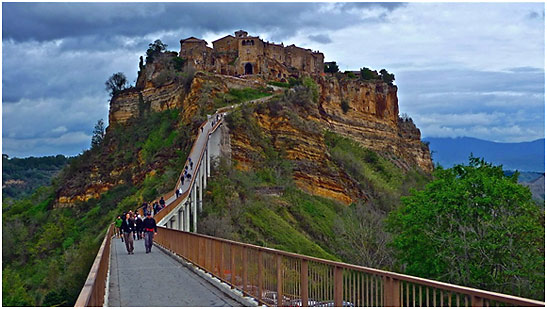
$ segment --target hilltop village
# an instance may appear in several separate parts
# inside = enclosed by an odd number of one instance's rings
[[[259,74],[268,79],[286,79],[291,76],[299,76],[303,74],[314,75],[322,73],[324,69],[324,55],[320,52],[291,45],[287,46],[264,41],[257,36],[249,36],[247,31],[240,30],[231,35],[225,36],[212,42],[213,48],[207,47],[207,41],[193,37],[180,40],[180,50],[179,57],[187,60],[198,70],[233,76],[242,75]]]

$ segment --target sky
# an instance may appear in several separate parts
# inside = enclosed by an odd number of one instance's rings
[[[172,50],[180,50],[179,40],[191,36],[202,38],[209,42],[242,29],[265,40],[323,51],[326,61],[336,61],[341,70],[357,70],[363,67],[379,70],[383,68],[395,74],[401,114],[411,116],[425,137],[451,137],[466,136],[501,142],[529,141],[545,137],[545,11],[543,3],[237,3],[4,3],[2,7],[2,153],[18,157],[64,154],[76,155],[89,148],[93,128],[98,119],[108,120],[109,97],[103,83],[114,73],[123,72],[132,83],[136,80],[139,56],[144,55],[149,43],[159,38]]]

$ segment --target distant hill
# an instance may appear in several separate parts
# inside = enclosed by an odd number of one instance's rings
[[[504,170],[513,170],[537,172],[543,173],[545,169],[545,139],[539,139],[531,142],[511,143],[500,143],[467,137],[461,137],[459,138],[425,138],[424,141],[429,142],[430,149],[433,153],[433,160],[446,168],[452,167],[453,165],[468,162],[468,157],[472,152],[474,156],[484,158],[486,161],[498,165],[502,163]]]
[[[12,198],[19,198],[30,193],[40,186],[49,185],[52,177],[58,173],[67,163],[69,159],[63,155],[40,157],[18,158],[9,158],[5,153],[2,157],[2,190],[3,198],[9,197]]]
[[[545,174],[542,174],[539,178],[531,182],[522,183],[529,187],[532,193],[534,199],[538,201],[545,201]]]

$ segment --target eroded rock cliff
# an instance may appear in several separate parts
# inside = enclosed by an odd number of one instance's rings
[[[399,118],[398,111],[397,88],[382,82],[369,82],[348,79],[342,80],[333,77],[318,79],[319,89],[319,97],[316,104],[306,104],[298,103],[305,99],[290,94],[279,100],[293,103],[285,104],[273,102],[262,107],[254,108],[252,116],[267,141],[293,163],[293,179],[300,188],[312,194],[332,198],[347,204],[360,199],[367,199],[368,192],[359,187],[356,181],[335,163],[329,155],[324,139],[324,132],[328,130],[350,138],[365,147],[375,151],[392,162],[404,171],[415,169],[429,174],[433,168],[428,147],[420,141],[420,132],[411,121]],[[230,134],[232,157],[241,169],[261,168],[261,157],[269,151],[253,140],[253,128],[243,127],[234,127]],[[346,104],[346,113],[341,107]]]

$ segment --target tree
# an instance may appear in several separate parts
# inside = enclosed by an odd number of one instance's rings
[[[106,90],[109,92],[110,96],[113,96],[119,92],[127,88],[127,79],[125,75],[121,72],[117,72],[119,73],[115,73],[105,82]]]
[[[324,72],[327,73],[337,73],[339,70],[339,68],[336,62],[326,62],[324,66]]]
[[[390,85],[393,85],[393,81],[395,80],[394,74],[389,73],[387,70],[383,69],[381,70],[380,71],[381,79],[386,83]]]
[[[397,259],[406,273],[417,276],[446,281],[457,284],[539,299],[544,299],[544,247],[545,241],[544,212],[534,204],[529,189],[517,183],[517,176],[505,177],[501,166],[493,166],[483,160],[470,156],[469,165],[457,165],[449,169],[438,168],[434,173],[435,180],[429,183],[423,191],[413,191],[410,196],[401,198],[402,206],[390,214],[387,221],[389,231],[393,233],[392,245],[396,252]]]
[[[97,121],[97,123],[94,128],[93,133],[91,144],[92,149],[100,145],[104,139],[105,133],[105,129],[103,119],[101,119]]]
[[[148,63],[152,63],[156,55],[166,51],[167,45],[168,44],[164,44],[161,40],[157,39],[152,43],[149,44],[149,47],[146,53],[147,56],[146,61]]]
[[[360,69],[360,71],[361,79],[366,80],[373,80],[378,78],[378,74],[377,72],[365,67],[364,67]]]

